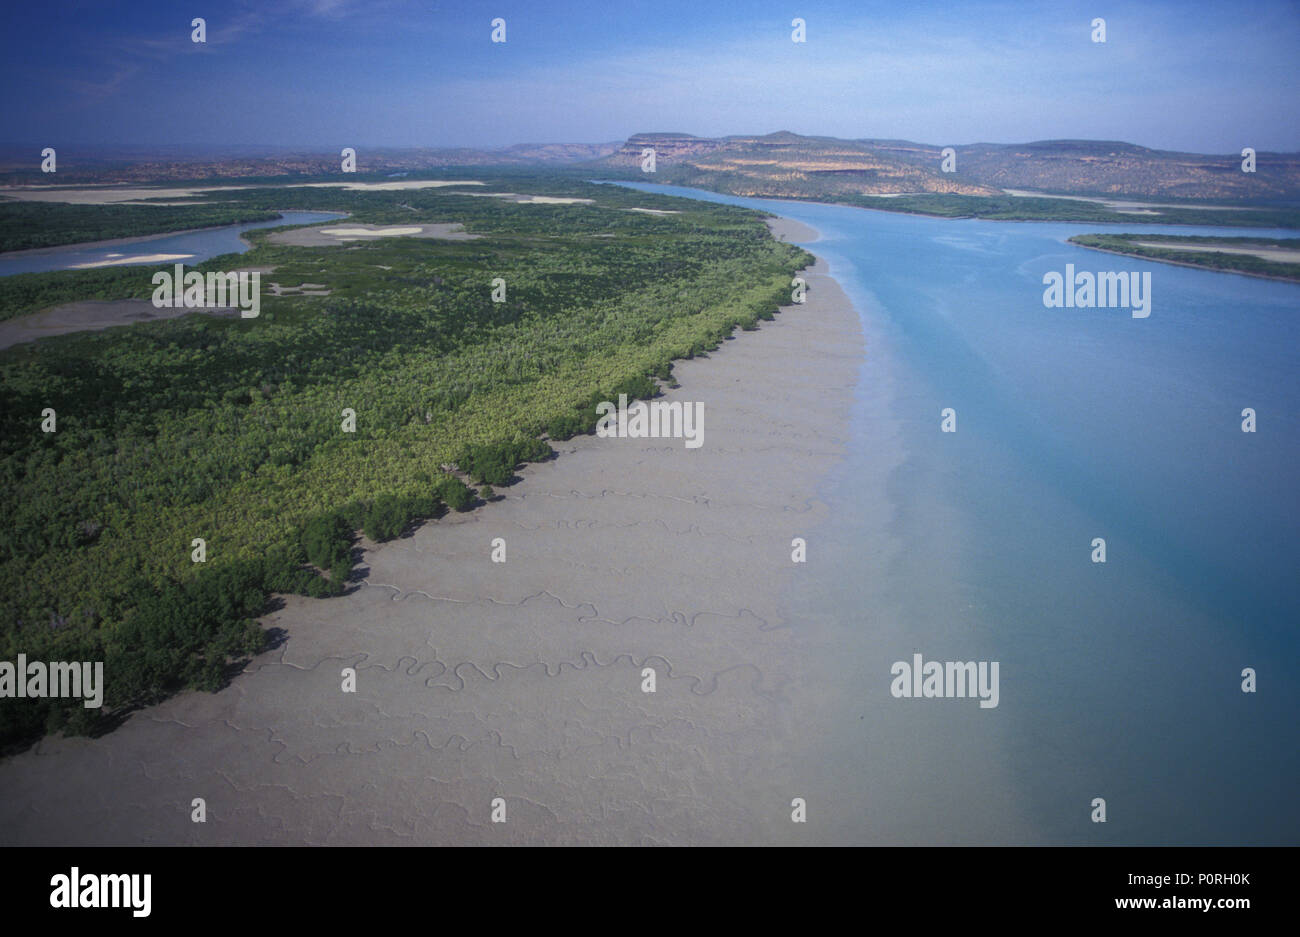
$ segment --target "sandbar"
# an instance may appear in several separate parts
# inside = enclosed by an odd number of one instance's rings
[[[127,265],[137,265],[167,263],[192,258],[194,254],[175,254],[157,253],[146,255],[133,255],[109,258],[104,260],[73,265],[68,269],[87,269]]]
[[[1179,251],[1186,251],[1206,253],[1219,253],[1252,256],[1262,260],[1283,263],[1300,263],[1300,249],[1273,248],[1267,247],[1236,247],[1211,244],[1179,244],[1164,242],[1140,242],[1133,242],[1138,246]]]

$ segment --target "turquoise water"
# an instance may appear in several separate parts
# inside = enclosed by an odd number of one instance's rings
[[[157,265],[157,261],[132,261],[136,258],[157,254],[187,255],[182,262],[192,265],[222,254],[247,252],[249,245],[239,237],[242,232],[262,228],[322,222],[344,217],[344,213],[324,212],[285,211],[279,220],[248,223],[174,234],[161,235],[126,244],[92,247],[76,244],[30,252],[0,254],[0,276],[24,273],[71,269],[111,260],[123,265],[142,263]]]
[[[816,662],[807,678],[807,791],[826,819],[817,836],[827,842],[1238,844],[1300,843],[1300,732],[1297,466],[1300,462],[1300,286],[1142,261],[1065,244],[1070,235],[1095,231],[1290,236],[1296,232],[931,219],[835,206],[736,198],[640,183],[635,188],[763,209],[813,226],[822,236],[808,247],[825,259],[859,311],[867,346],[850,424],[850,457],[819,492],[835,519],[816,531],[787,608]],[[891,663],[918,653],[928,660],[999,660],[1000,705],[981,710],[974,700],[894,699],[889,692]],[[1079,271],[1150,271],[1151,317],[1135,320],[1126,309],[1045,309],[1042,276],[1069,263]],[[940,411],[957,411],[957,433],[940,432]],[[1106,539],[1107,563],[1091,562],[1093,538]],[[1257,672],[1258,693],[1242,693],[1242,669]],[[1257,411],[1258,432],[1240,431],[1245,407]],[[1090,821],[1096,797],[1106,799],[1106,823]]]

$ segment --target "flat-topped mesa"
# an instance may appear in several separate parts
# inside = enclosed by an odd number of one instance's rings
[[[683,133],[639,133],[629,137],[616,153],[609,157],[610,162],[621,165],[640,166],[643,149],[651,148],[655,150],[657,163],[661,164],[684,158],[703,155],[726,147],[729,143],[723,139],[702,138]]]

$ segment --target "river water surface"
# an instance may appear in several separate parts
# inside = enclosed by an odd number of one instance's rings
[[[1286,237],[1296,232],[934,219],[837,206],[727,197],[689,189],[636,184],[637,189],[759,208],[812,226],[822,237],[807,247],[825,258],[859,311],[868,343],[851,424],[852,455],[819,494],[836,518],[809,543],[809,565],[789,601],[790,618],[824,648],[814,717],[806,728],[809,802],[835,805],[834,839],[846,842],[1295,844],[1300,838],[1298,567],[1300,428],[1300,286],[1101,253],[1065,243],[1072,234],[1108,231]],[[1045,309],[1043,275],[1072,263],[1077,271],[1150,271],[1151,316],[1137,320],[1125,309]],[[999,706],[981,709],[975,699],[896,699],[890,694],[892,663],[923,660],[1000,662]],[[940,432],[945,407],[956,412],[957,432]],[[1242,692],[1244,669],[1255,670],[1258,692]],[[1257,432],[1242,432],[1243,409],[1256,412]],[[1105,539],[1106,563],[1093,563],[1094,538]],[[1106,823],[1093,822],[1095,798],[1105,799]]]

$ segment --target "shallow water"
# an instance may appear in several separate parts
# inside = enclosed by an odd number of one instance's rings
[[[763,209],[816,227],[822,239],[806,246],[825,258],[860,312],[868,346],[851,423],[851,456],[820,492],[835,519],[816,532],[788,610],[816,647],[804,758],[810,809],[831,814],[825,838],[841,842],[1054,843],[1295,843],[1300,837],[1298,716],[1297,465],[1300,461],[1299,286],[1089,251],[1064,242],[1073,234],[1110,231],[1288,237],[1296,232],[932,219],[836,206],[735,198],[687,189],[636,184],[635,188]],[[894,699],[889,667],[917,653],[932,661],[1000,661],[1000,705],[982,710],[975,699]],[[1137,320],[1125,309],[1045,309],[1042,276],[1069,263],[1079,271],[1150,271],[1151,317]],[[941,433],[941,409],[957,413],[957,433]],[[1242,669],[1257,672],[1258,693],[1242,693]],[[1243,434],[1241,411],[1255,409],[1259,431]],[[1107,822],[1090,821],[1097,797],[1106,799]],[[1106,539],[1106,563],[1091,561],[1096,537]]]
[[[285,211],[279,220],[256,222],[151,237],[131,243],[92,247],[76,244],[30,252],[0,254],[0,276],[24,273],[72,269],[110,261],[117,265],[158,264],[172,261],[134,260],[159,254],[185,255],[177,260],[191,265],[226,253],[245,253],[251,246],[240,238],[241,233],[255,229],[322,222],[344,217],[344,213],[326,212]]]

